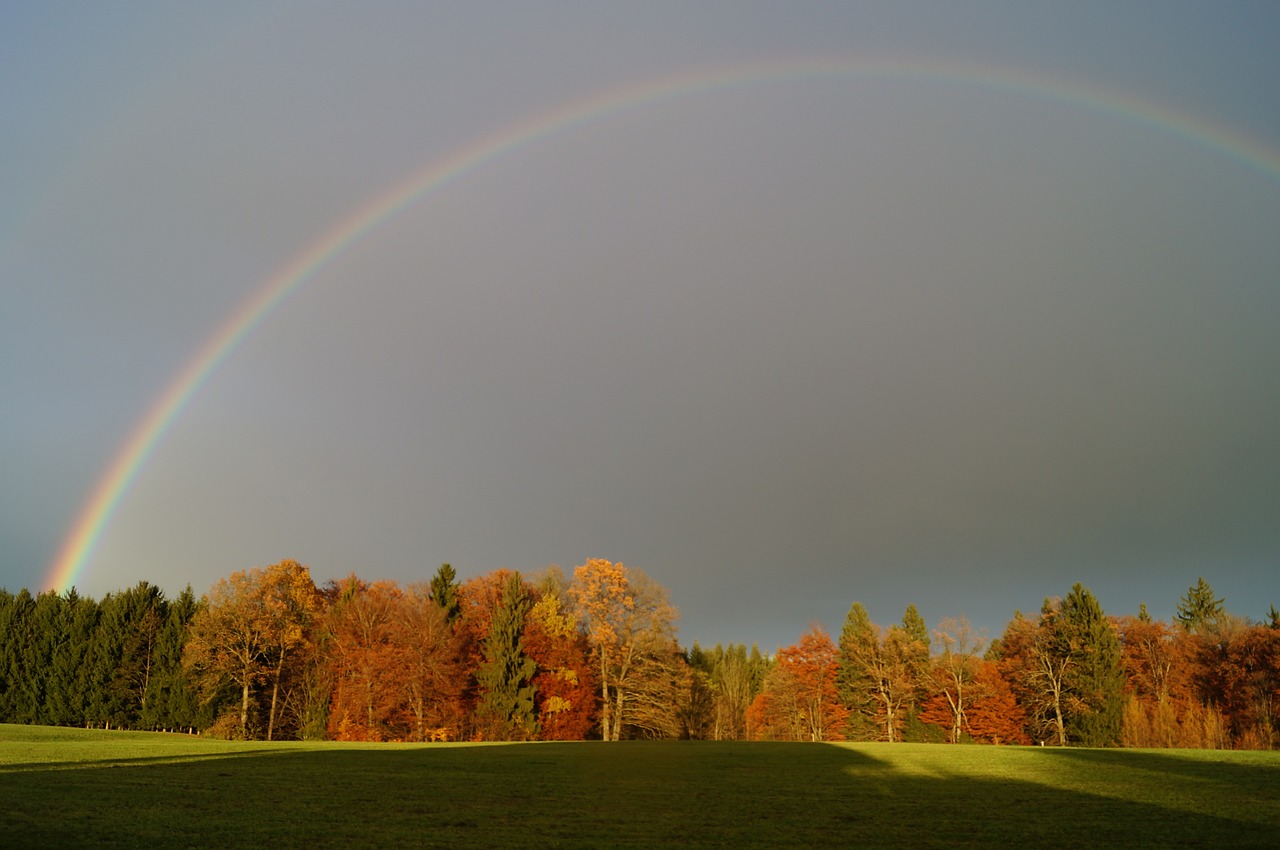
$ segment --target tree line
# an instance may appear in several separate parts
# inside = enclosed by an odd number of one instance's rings
[[[197,732],[231,738],[391,741],[675,738],[833,741],[919,741],[1151,747],[1275,748],[1280,742],[1280,614],[1273,607],[1262,624],[1229,614],[1203,578],[1182,597],[1173,621],[1153,620],[1142,607],[1136,616],[1107,617],[1092,592],[1077,583],[1065,597],[1046,599],[1037,615],[1017,613],[994,641],[961,618],[943,619],[931,630],[913,605],[895,625],[879,626],[856,601],[835,640],[817,625],[770,657],[742,644],[681,648],[667,591],[640,570],[593,558],[566,575],[556,566],[530,575],[501,569],[462,582],[448,563],[423,583],[368,582],[355,575],[316,586],[307,567],[292,560],[231,574],[197,600],[189,587],[171,601],[147,581],[98,601],[76,593],[0,593],[0,722]]]

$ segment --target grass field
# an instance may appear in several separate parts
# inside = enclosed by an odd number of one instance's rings
[[[846,745],[690,742],[384,745],[226,742],[170,735],[0,725],[0,847],[97,847],[325,848],[356,847],[776,848],[781,847],[1280,847],[1280,753],[1050,749],[931,745]]]

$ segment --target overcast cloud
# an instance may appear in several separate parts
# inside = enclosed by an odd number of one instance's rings
[[[1175,111],[1272,152],[1244,162],[1205,139],[1088,104],[941,76],[775,79],[641,104],[518,148],[417,202],[330,262],[244,339],[178,417],[124,498],[77,583],[95,597],[146,578],[173,594],[189,583],[198,593],[232,571],[295,557],[321,581],[345,575],[420,581],[447,560],[466,578],[501,566],[526,571],[604,557],[641,568],[672,591],[684,641],[789,644],[813,621],[835,632],[855,599],[886,624],[915,603],[929,622],[961,614],[997,634],[1011,615],[1084,581],[1110,613],[1171,614],[1178,597],[1203,574],[1236,613],[1257,617],[1280,598],[1280,68],[1274,4],[1082,3],[1034,11],[1025,3],[540,3],[373,4],[8,4],[0,15],[0,586],[38,588],[91,491],[149,406],[247,297],[326,231],[427,163],[576,98],[699,69],[838,56],[1029,74]]]

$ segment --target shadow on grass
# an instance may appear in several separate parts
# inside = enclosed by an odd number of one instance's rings
[[[256,751],[260,758],[206,757],[199,761],[130,764],[119,770],[38,768],[0,775],[0,835],[7,847],[548,847],[961,847],[1271,847],[1280,824],[1274,770],[1213,764],[1207,773],[1171,788],[1156,765],[1174,757],[1101,751],[993,751],[992,760],[1024,756],[1064,778],[1061,785],[1009,777],[1011,772],[955,767],[944,745],[911,756],[950,771],[931,776],[905,767],[894,747],[675,742],[635,742],[456,747],[381,747]],[[1240,813],[1230,801],[1247,786],[1271,806]]]

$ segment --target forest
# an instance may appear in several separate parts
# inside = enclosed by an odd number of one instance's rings
[[[0,722],[122,729],[180,731],[227,738],[384,741],[617,740],[641,738],[809,741],[886,741],[1148,747],[1275,749],[1280,743],[1280,614],[1274,607],[1260,624],[1229,613],[1203,577],[1181,597],[1174,620],[1106,615],[1092,592],[1078,583],[1033,614],[1015,613],[1001,635],[991,641],[962,618],[942,619],[931,630],[912,604],[897,624],[879,625],[854,601],[838,636],[813,626],[793,644],[766,655],[753,645],[680,646],[668,591],[640,570],[592,558],[567,575],[556,566],[530,575],[500,569],[462,582],[448,563],[424,583],[367,582],[354,575],[317,587],[307,566],[288,560],[221,578],[199,599],[189,587],[171,600],[147,581],[97,600],[76,593],[0,591]]]

